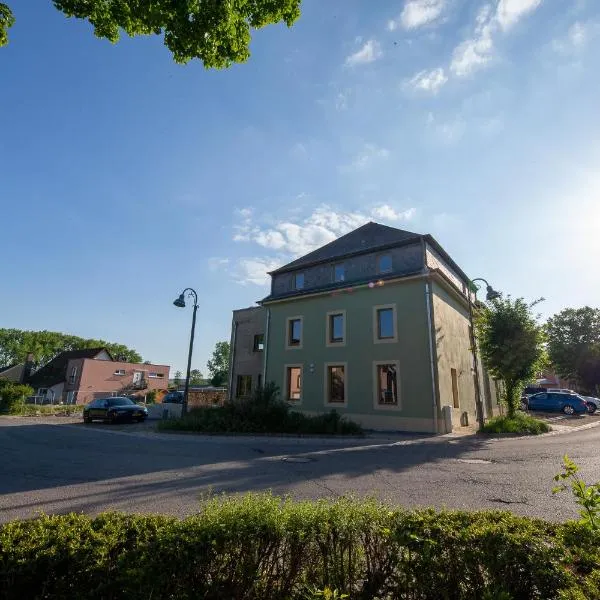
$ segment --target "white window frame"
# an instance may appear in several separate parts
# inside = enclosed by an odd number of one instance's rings
[[[285,338],[285,346],[286,350],[299,350],[303,348],[304,330],[303,318],[302,314],[297,316],[291,316],[286,319]],[[299,320],[301,324],[301,330],[300,343],[296,345],[290,345],[290,329],[291,321]]]
[[[339,263],[335,263],[333,266],[333,282],[336,283],[344,282],[346,281],[345,272],[345,263],[341,262]],[[342,269],[342,276],[340,280],[336,276],[336,269],[339,267],[343,268]]]
[[[113,374],[113,375],[118,376],[125,376],[126,374],[126,370],[124,369],[116,369]]]
[[[284,365],[284,372],[283,376],[284,388],[284,400],[292,406],[296,406],[301,405],[303,401],[304,383],[304,367],[303,363],[292,363]],[[288,380],[288,370],[292,368],[300,368],[300,399],[292,399],[288,398],[289,383]]]
[[[324,363],[324,406],[333,408],[336,407],[348,407],[348,371],[347,362],[339,361],[335,361],[333,362],[328,362]],[[344,370],[344,402],[331,402],[329,396],[329,371],[330,367],[342,367]]]
[[[393,258],[391,254],[389,253],[382,253],[377,256],[377,270],[378,274],[388,274],[392,272],[393,272]],[[388,270],[382,270],[381,267],[381,259],[385,257],[389,257],[390,259],[390,269]]]
[[[163,373],[155,372],[151,372],[147,374],[149,378],[164,378],[164,374]]]
[[[397,360],[378,360],[373,362],[372,372],[373,402],[373,406],[374,410],[393,411],[401,411],[402,409],[401,379],[400,372],[400,362]],[[397,404],[380,404],[379,399],[379,392],[378,367],[382,365],[395,365],[397,378]]]
[[[293,274],[293,289],[296,290],[303,290],[305,287],[305,276],[304,272],[300,272]],[[297,284],[297,280],[298,276],[302,276],[302,286],[299,287]]]
[[[346,318],[346,310],[341,309],[337,310],[330,311],[326,313],[326,325],[325,329],[326,333],[326,347],[342,347],[346,346],[347,335]],[[332,333],[331,320],[332,316],[342,315],[343,321],[343,339],[340,341],[332,341],[331,335]]]
[[[397,309],[395,303],[390,303],[392,304],[377,305],[373,307],[373,340],[375,344],[396,343],[398,342],[398,330]],[[379,330],[378,311],[387,309],[392,309],[393,313],[393,337],[387,338],[379,338]]]

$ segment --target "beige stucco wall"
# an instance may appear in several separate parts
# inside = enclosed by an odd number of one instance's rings
[[[451,369],[456,369],[459,394],[459,409],[453,408],[452,413],[453,428],[466,424],[465,413],[469,424],[476,424],[475,386],[474,382],[473,363],[469,333],[469,317],[468,308],[442,285],[434,280],[432,287],[435,341],[436,345],[438,380],[438,395],[441,409],[445,406],[453,407],[452,378]]]

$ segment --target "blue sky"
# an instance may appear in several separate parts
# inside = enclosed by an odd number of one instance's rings
[[[600,52],[600,7],[596,0],[326,0],[304,0],[302,19],[291,29],[276,25],[255,33],[250,62],[222,71],[208,71],[198,62],[177,66],[159,38],[124,38],[116,45],[94,38],[88,23],[67,19],[48,2],[12,2],[17,22],[10,32],[10,44],[0,51],[0,173],[2,276],[0,326],[61,331],[126,343],[150,360],[184,369],[191,314],[170,304],[183,287],[193,286],[201,296],[194,365],[202,370],[216,341],[229,338],[232,309],[250,305],[267,293],[266,271],[371,220],[422,233],[431,232],[471,277],[486,277],[498,290],[532,299],[545,296],[541,311],[547,316],[567,306],[600,305],[600,279],[597,274],[600,251],[600,82],[596,73]]]

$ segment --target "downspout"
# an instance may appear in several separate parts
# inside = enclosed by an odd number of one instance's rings
[[[232,321],[232,332],[230,346],[230,358],[229,381],[229,392],[228,394],[230,402],[233,398],[233,385],[235,362],[236,345],[237,329],[238,323],[234,318]]]
[[[268,348],[269,340],[270,318],[271,314],[269,308],[267,308],[266,319],[266,323],[264,341],[263,364],[263,387],[267,384],[266,378],[267,368]]]
[[[428,336],[429,340],[430,371],[432,390],[432,401],[434,424],[435,433],[438,433],[438,417],[437,394],[435,372],[435,365],[433,341],[433,327],[432,318],[431,285],[429,281],[425,281],[425,295],[427,311]]]

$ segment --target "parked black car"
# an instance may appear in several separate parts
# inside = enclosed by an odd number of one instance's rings
[[[184,394],[182,391],[171,391],[164,396],[161,403],[167,403],[180,404],[183,402]]]
[[[95,420],[102,420],[110,423],[114,423],[120,420],[135,421],[141,422],[146,419],[148,412],[146,408],[133,402],[130,398],[124,397],[112,397],[94,400],[83,408],[83,419],[85,423],[89,423]]]

